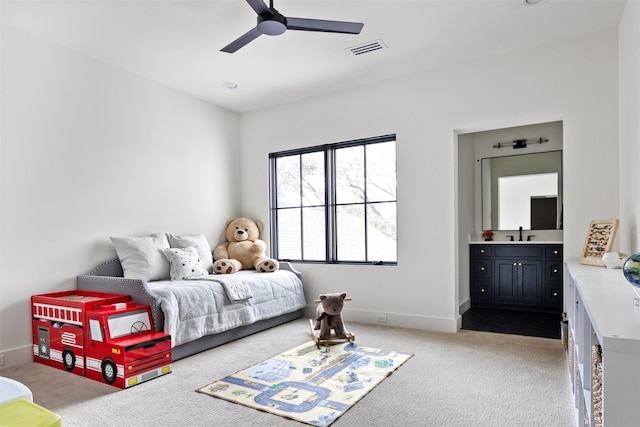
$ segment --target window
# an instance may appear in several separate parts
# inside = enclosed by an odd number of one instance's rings
[[[362,263],[393,264],[397,263],[396,147],[395,134],[378,137],[269,154],[270,170],[270,191],[271,253],[273,257],[282,260],[334,263]]]

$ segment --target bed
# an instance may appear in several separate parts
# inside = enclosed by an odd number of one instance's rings
[[[134,301],[151,306],[155,330],[167,332],[172,336],[173,360],[177,360],[301,317],[305,304],[301,274],[286,262],[280,262],[280,270],[272,273],[260,273],[254,270],[245,270],[229,275],[210,275],[182,280],[147,280],[125,278],[120,260],[116,259],[101,264],[90,273],[77,277],[77,287],[82,290],[130,295]]]

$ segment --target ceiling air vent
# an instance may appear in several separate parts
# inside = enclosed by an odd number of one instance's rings
[[[379,39],[348,48],[350,52],[357,56],[363,54],[383,49],[388,47]]]

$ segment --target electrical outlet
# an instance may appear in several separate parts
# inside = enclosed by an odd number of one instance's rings
[[[0,354],[0,366],[4,366],[5,362],[5,356],[4,354]]]
[[[381,323],[387,323],[387,316],[384,314],[376,314],[376,322]]]

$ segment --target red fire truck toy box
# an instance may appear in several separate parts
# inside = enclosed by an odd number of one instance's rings
[[[32,296],[33,349],[34,361],[41,363],[122,388],[126,388],[171,372],[171,340],[169,335],[162,332],[155,332],[149,307],[130,301],[130,296],[75,290]]]

